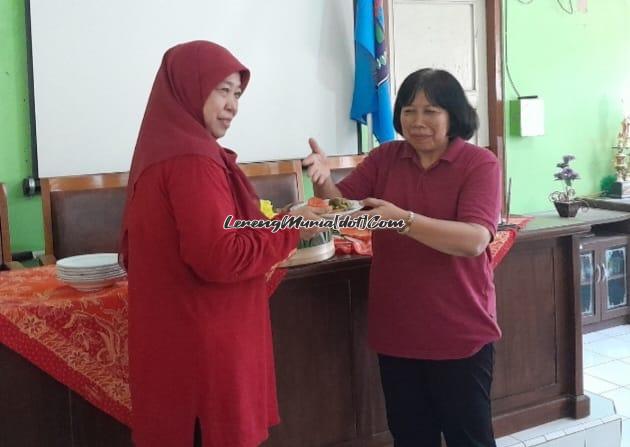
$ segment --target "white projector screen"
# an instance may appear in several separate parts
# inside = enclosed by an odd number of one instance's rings
[[[182,0],[178,1],[158,0],[61,1],[30,0],[33,90],[38,177],[128,171],[133,150],[151,86],[165,50],[177,43],[200,39],[217,42],[232,51],[252,72],[251,82],[240,103],[239,113],[221,144],[237,151],[240,162],[303,158],[310,152],[307,142],[309,135],[317,138],[324,149],[331,154],[357,153],[357,125],[349,119],[354,69],[352,0]]]

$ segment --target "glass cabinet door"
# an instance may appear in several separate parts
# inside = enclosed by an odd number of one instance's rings
[[[606,292],[607,296],[605,301],[608,310],[615,309],[627,305],[626,247],[619,247],[609,248],[605,250],[604,278],[606,279]]]
[[[588,252],[580,254],[580,287],[582,316],[590,316],[594,315],[594,295],[595,291],[594,268],[594,252]]]

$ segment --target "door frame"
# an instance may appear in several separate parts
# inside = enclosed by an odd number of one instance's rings
[[[503,29],[502,0],[485,0],[486,26],[486,51],[488,102],[488,148],[497,156],[503,171],[503,181],[502,196],[503,210],[506,210],[506,199],[505,194],[507,177],[506,172],[504,138],[505,129],[503,81]],[[385,23],[390,24],[390,10],[393,0],[383,0]],[[388,62],[391,68],[391,53],[388,40]]]

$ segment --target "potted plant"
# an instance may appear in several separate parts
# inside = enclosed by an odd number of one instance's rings
[[[555,191],[550,194],[550,199],[553,203],[558,213],[561,217],[575,217],[580,207],[583,206],[583,201],[575,199],[575,191],[572,186],[573,181],[580,178],[578,173],[570,167],[570,162],[576,159],[573,155],[563,155],[563,161],[556,165],[560,170],[554,174],[555,180],[559,180],[564,182],[564,189],[559,191]]]

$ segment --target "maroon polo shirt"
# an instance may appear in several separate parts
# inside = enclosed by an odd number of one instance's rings
[[[477,257],[453,256],[440,252],[395,231],[384,230],[373,233],[373,259],[371,268],[368,319],[369,344],[378,353],[401,357],[438,360],[464,358],[472,355],[487,343],[498,340],[502,336],[496,320],[496,302],[489,248]],[[500,212],[500,166],[493,153],[457,138],[453,140],[441,158],[427,170],[423,169],[416,151],[405,141],[394,141],[373,149],[363,162],[337,186],[345,197],[353,199],[372,197],[387,200],[399,207],[432,218],[480,224],[494,236]]]

